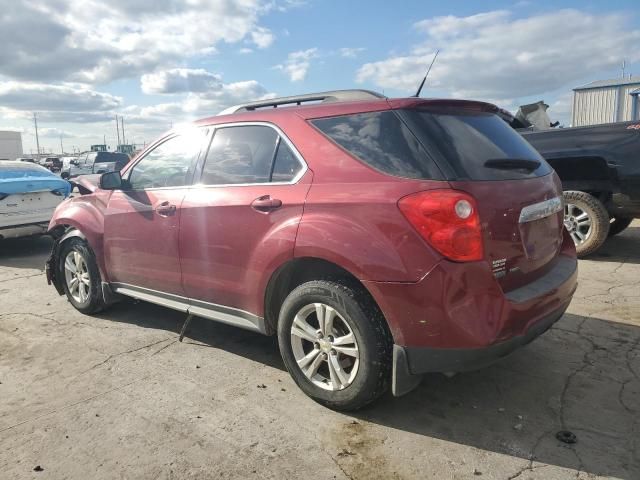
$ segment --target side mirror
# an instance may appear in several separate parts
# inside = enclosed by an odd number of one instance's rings
[[[119,171],[112,171],[101,174],[100,181],[99,185],[101,189],[106,190],[116,190],[121,189],[123,185],[123,181],[121,175]]]

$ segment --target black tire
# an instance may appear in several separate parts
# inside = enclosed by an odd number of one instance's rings
[[[64,179],[68,179],[70,176],[69,172],[62,172],[61,174],[61,178]]]
[[[63,243],[58,256],[58,274],[61,281],[68,300],[79,312],[86,314],[93,314],[105,309],[105,304],[101,289],[101,278],[94,254],[86,241],[78,237],[73,237]],[[81,255],[85,263],[89,277],[90,284],[88,290],[88,294],[85,301],[78,301],[72,294],[66,279],[65,272],[65,261],[70,252],[76,252]]]
[[[632,222],[634,218],[618,217],[612,217],[610,222],[610,226],[608,236],[610,237],[618,234],[624,231]]]
[[[565,191],[563,195],[565,203],[565,225],[568,219],[567,212],[570,205],[574,205],[587,214],[591,221],[591,230],[588,236],[580,243],[573,237],[578,257],[585,257],[593,253],[601,247],[606,240],[608,236],[610,225],[609,215],[604,206],[597,198],[587,193],[579,191]]]
[[[345,411],[357,410],[374,401],[388,390],[390,382],[392,362],[392,338],[382,313],[366,291],[361,287],[348,282],[319,280],[305,283],[299,286],[288,295],[281,307],[278,324],[278,341],[282,357],[287,369],[298,386],[310,397],[319,403],[333,409]],[[341,390],[327,390],[315,385],[303,372],[296,361],[293,351],[291,329],[295,315],[304,307],[314,303],[322,303],[331,307],[348,322],[356,340],[359,352],[359,365],[355,376],[350,384]]]

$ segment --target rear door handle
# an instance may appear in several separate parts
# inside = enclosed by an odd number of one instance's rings
[[[163,216],[168,216],[174,214],[176,210],[176,206],[175,205],[171,204],[167,201],[165,201],[156,206],[155,210],[158,215]]]
[[[251,204],[251,207],[255,210],[262,213],[267,213],[274,210],[279,209],[282,205],[282,201],[279,199],[275,199],[268,195],[264,195],[255,199]]]

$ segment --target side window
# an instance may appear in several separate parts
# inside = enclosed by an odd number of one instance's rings
[[[156,147],[142,158],[133,168],[128,178],[130,189],[137,190],[164,187],[177,187],[187,185],[190,181],[189,174],[190,168],[197,158],[206,135],[207,129],[197,129],[188,134],[180,135],[170,138]]]
[[[262,183],[269,182],[271,166],[278,137],[277,133],[274,129],[264,126],[235,126],[216,129],[204,166],[200,183],[207,185],[241,184],[250,183]]]
[[[391,111],[383,111],[324,118],[312,120],[312,124],[316,127],[325,135],[354,156],[366,164],[384,173],[399,177],[423,179],[440,178],[439,170],[433,161],[429,158],[417,139],[405,124]]]
[[[271,182],[289,182],[295,178],[302,169],[303,167],[300,162],[293,153],[285,141],[281,140],[279,143],[274,162],[273,171],[271,177]]]

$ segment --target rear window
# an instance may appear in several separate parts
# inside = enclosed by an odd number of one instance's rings
[[[393,111],[382,111],[340,116],[313,120],[311,123],[332,140],[366,164],[384,173],[400,177],[422,179],[441,179],[441,174],[437,167],[430,159],[418,140],[407,127]]]
[[[430,154],[438,164],[445,163],[450,166],[456,179],[492,180],[521,179],[542,176],[552,172],[551,168],[537,151],[505,122],[493,113],[464,110],[453,111],[448,110],[403,110],[402,115]],[[534,168],[535,162],[539,162],[539,166]]]

